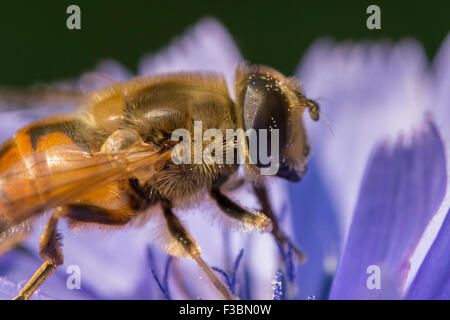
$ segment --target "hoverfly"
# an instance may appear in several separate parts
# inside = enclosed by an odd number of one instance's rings
[[[234,186],[250,183],[261,205],[261,212],[247,209],[237,204],[227,196],[223,186],[235,176],[240,165],[208,163],[174,164],[170,154],[177,143],[171,140],[171,135],[178,127],[192,130],[194,121],[202,121],[204,130],[211,128],[228,129],[279,128],[280,163],[277,176],[292,181],[299,181],[306,171],[306,164],[310,149],[302,118],[306,108],[314,121],[319,119],[319,106],[315,101],[306,98],[297,80],[288,78],[270,67],[242,65],[237,67],[235,77],[235,102],[231,99],[224,76],[216,73],[182,72],[134,78],[124,82],[115,82],[88,93],[56,91],[30,95],[45,101],[56,99],[76,101],[79,106],[77,112],[67,115],[47,117],[32,123],[20,130],[0,147],[0,247],[3,251],[22,241],[27,229],[25,225],[48,209],[53,210],[40,241],[39,251],[43,264],[18,295],[17,299],[27,299],[56,268],[63,263],[61,235],[57,231],[58,219],[67,219],[71,227],[87,225],[123,226],[153,207],[161,208],[172,240],[166,246],[166,251],[173,255],[193,258],[225,298],[234,298],[229,290],[214,274],[202,258],[199,246],[172,211],[178,203],[186,203],[201,192],[207,192],[224,214],[255,229],[264,230],[271,228],[271,233],[281,245],[286,245],[289,240],[279,227],[271,207],[263,178],[259,177],[257,169],[263,167],[261,163],[245,164],[246,178],[235,178]],[[299,249],[293,248],[300,260],[304,257]],[[244,140],[243,150],[248,150],[248,140]]]

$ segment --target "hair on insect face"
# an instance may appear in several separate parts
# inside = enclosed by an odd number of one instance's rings
[[[317,103],[305,97],[298,81],[294,78],[287,78],[274,69],[264,66],[254,66],[240,65],[236,72],[236,91],[237,103],[242,107],[244,125],[246,130],[251,128],[257,131],[263,129],[267,129],[267,136],[257,135],[257,141],[258,157],[255,164],[259,168],[269,165],[261,163],[259,155],[259,143],[261,139],[267,139],[267,154],[269,158],[274,150],[271,150],[271,138],[272,130],[277,129],[279,134],[278,145],[280,155],[277,176],[292,181],[299,181],[307,171],[306,162],[310,152],[310,148],[302,117],[304,110],[308,108],[312,120],[319,120],[319,107]]]

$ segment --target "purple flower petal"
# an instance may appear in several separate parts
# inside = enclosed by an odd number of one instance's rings
[[[325,299],[328,297],[333,275],[337,264],[340,245],[339,225],[337,220],[336,211],[330,198],[331,196],[323,184],[323,181],[326,177],[321,176],[317,163],[316,157],[314,154],[309,161],[308,172],[299,184],[290,184],[289,189],[292,215],[293,227],[295,231],[295,238],[299,246],[306,256],[306,262],[299,266],[296,274],[299,291],[299,298],[302,299],[313,295],[316,299]]]
[[[446,218],[435,240],[427,254],[413,282],[410,287],[406,296],[406,299],[439,299],[446,300],[450,299],[450,215],[448,212]]]
[[[442,137],[448,156],[450,148],[450,127],[447,120],[450,116],[450,94],[448,88],[450,81],[450,33],[444,40],[433,62],[430,72],[430,80],[431,84],[430,89],[429,100],[427,104],[432,115],[435,123]],[[447,182],[447,191],[443,201],[436,215],[430,223],[425,232],[414,255],[411,260],[411,270],[408,276],[407,285],[410,284],[419,268],[440,229],[450,207],[450,179]],[[447,156],[447,167],[450,167],[450,157]]]
[[[0,299],[4,300],[13,298],[17,295],[19,291],[18,289],[18,285],[2,277],[0,277]]]
[[[385,143],[376,148],[366,168],[345,250],[340,262],[330,295],[331,299],[373,299],[380,298],[391,299],[400,298],[403,286],[410,267],[409,260],[418,242],[430,220],[435,214],[440,205],[444,195],[447,181],[444,147],[434,124],[428,118],[421,132],[416,132],[407,143],[403,137],[392,147]],[[381,289],[368,289],[367,281],[370,276],[367,272],[369,266],[379,266],[381,273]]]
[[[0,277],[0,300],[10,300],[17,296],[20,290],[19,289],[19,285],[3,277]],[[51,298],[43,294],[38,293],[34,293],[30,298],[32,300],[47,300],[51,299]]]
[[[327,40],[319,40],[312,45],[306,54],[297,73],[308,97],[316,100],[320,103],[323,116],[320,122],[316,123],[305,117],[305,121],[311,140],[311,151],[316,155],[320,171],[324,178],[325,187],[330,191],[341,221],[341,233],[345,236],[348,232],[366,162],[375,143],[387,135],[395,136],[401,130],[408,129],[420,121],[427,104],[428,95],[427,66],[428,62],[421,46],[414,41],[407,40],[394,44],[387,42],[363,43],[345,43],[337,44]],[[329,122],[331,129],[327,127],[326,118]]]
[[[437,125],[442,129],[441,134],[446,138],[450,137],[450,127],[448,124],[448,118],[450,115],[450,92],[449,88],[450,78],[450,32],[443,42],[433,62],[431,72],[432,70],[432,84],[429,104],[431,109],[438,115],[435,117]]]
[[[216,71],[224,74],[230,89],[234,88],[233,81],[236,66],[243,60],[239,51],[230,35],[220,22],[212,18],[204,18],[191,28],[187,32],[182,38],[175,39],[168,47],[154,55],[148,55],[141,60],[138,70],[141,75],[164,73],[180,71]],[[233,90],[229,90],[231,94],[234,94]]]

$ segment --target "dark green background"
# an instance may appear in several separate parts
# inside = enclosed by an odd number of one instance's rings
[[[285,73],[292,74],[305,50],[318,36],[329,36],[341,40],[351,39],[355,40],[387,38],[397,40],[404,37],[414,37],[423,44],[429,57],[433,56],[450,28],[450,1],[429,1],[418,2],[396,1],[279,1],[183,1],[64,1],[33,2],[3,1],[0,6],[0,84],[21,85],[51,81],[75,76],[90,69],[102,58],[109,57],[117,60],[134,71],[140,57],[144,54],[162,47],[201,17],[209,15],[219,18],[231,33],[246,59],[254,63],[262,63],[276,68]],[[366,7],[371,4],[377,4],[381,7],[382,29],[374,31],[366,29]],[[66,29],[66,7],[71,4],[78,4],[81,8],[82,29],[78,31]]]

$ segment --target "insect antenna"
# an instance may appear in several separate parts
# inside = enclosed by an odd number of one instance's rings
[[[323,112],[323,111],[320,110],[320,105],[316,102],[318,101],[308,99],[307,102],[307,106],[311,117],[314,121],[318,121],[319,119],[319,115],[324,118],[325,122],[327,125],[329,129],[332,136],[334,137],[334,132],[330,122],[329,121]]]

